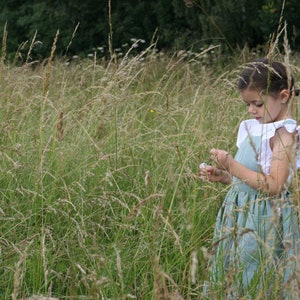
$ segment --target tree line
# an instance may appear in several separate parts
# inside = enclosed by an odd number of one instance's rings
[[[32,57],[44,58],[49,55],[54,38],[58,33],[58,40],[56,46],[56,55],[87,55],[97,50],[102,55],[108,55],[112,52],[125,50],[138,40],[144,43],[139,47],[146,47],[155,42],[157,48],[171,51],[186,50],[197,51],[209,45],[222,45],[224,50],[232,50],[246,45],[252,48],[263,45],[269,41],[272,34],[276,34],[280,23],[286,22],[289,40],[292,49],[299,50],[300,46],[299,34],[300,22],[298,15],[300,4],[299,0],[168,0],[71,0],[67,1],[55,0],[6,0],[2,5],[0,13],[0,23],[2,30],[2,52],[5,47],[5,55],[9,58],[17,56],[24,59],[29,51]]]

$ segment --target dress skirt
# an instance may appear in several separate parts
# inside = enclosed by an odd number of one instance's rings
[[[260,193],[235,178],[233,184],[226,196],[222,206],[218,212],[214,234],[212,256],[209,264],[211,277],[210,278],[212,290],[223,296],[217,299],[237,299],[244,297],[251,299],[300,299],[297,282],[297,264],[300,247],[300,238],[298,216],[293,205],[288,192],[283,192],[281,196],[272,198]]]

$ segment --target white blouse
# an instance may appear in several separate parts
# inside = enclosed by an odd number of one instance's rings
[[[298,138],[300,135],[300,126],[297,126],[297,122],[292,119],[287,119],[279,121],[272,123],[261,124],[255,119],[250,119],[241,122],[238,133],[237,142],[237,147],[239,147],[242,143],[249,135],[253,137],[260,137],[260,145],[256,145],[256,148],[260,146],[260,150],[258,154],[258,159],[257,163],[261,166],[263,173],[270,174],[270,169],[272,158],[272,150],[270,144],[270,140],[275,134],[276,130],[284,126],[286,130],[291,133],[297,131],[298,133]],[[294,169],[300,168],[300,152],[297,146],[296,163],[293,168],[292,164],[291,169],[290,175],[292,175]]]

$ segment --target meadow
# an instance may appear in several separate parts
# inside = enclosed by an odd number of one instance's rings
[[[209,162],[209,151],[213,146],[235,153],[235,138],[240,120],[247,117],[247,110],[236,90],[236,82],[241,66],[259,54],[242,50],[233,56],[222,57],[217,47],[210,47],[199,53],[180,52],[172,55],[162,54],[150,48],[135,56],[126,56],[106,62],[96,57],[68,62],[52,57],[44,64],[31,64],[13,65],[1,60],[0,71],[0,124],[1,128],[0,161],[0,299],[30,299],[34,296],[64,299],[201,299],[202,285],[207,276],[206,265],[216,215],[228,187],[222,185],[202,182],[198,175],[199,162]],[[289,57],[296,79],[298,75],[299,59],[295,53]],[[297,104],[293,110],[297,118]]]

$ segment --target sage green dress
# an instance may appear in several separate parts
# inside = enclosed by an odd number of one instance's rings
[[[209,264],[211,273],[210,284],[211,297],[218,295],[218,299],[254,299],[300,299],[297,283],[298,274],[297,270],[298,260],[300,263],[300,238],[298,216],[288,189],[284,190],[280,197],[272,198],[255,190],[237,178],[233,178],[233,182],[218,213],[215,228],[213,242],[213,253]],[[275,133],[277,129],[284,126],[290,132],[296,132],[298,128],[295,120],[290,119],[262,125],[255,120],[247,120],[242,122],[239,129],[237,143],[238,149],[235,159],[253,171],[269,174],[272,156],[272,151],[270,147],[270,139]],[[299,165],[299,157],[295,166],[291,165],[291,177],[294,171]]]

